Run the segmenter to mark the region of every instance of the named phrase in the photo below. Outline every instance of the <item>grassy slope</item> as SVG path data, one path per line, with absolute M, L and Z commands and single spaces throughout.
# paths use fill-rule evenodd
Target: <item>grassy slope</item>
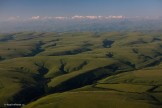
M 52 79 L 49 82 L 49 87 L 53 87 L 58 85 L 63 82 L 64 82 L 72 77 L 78 76 L 79 74 L 83 74 L 84 72 L 88 72 L 85 70 L 93 70 L 97 68 L 102 67 L 105 65 L 108 65 L 112 63 L 112 61 L 111 60 L 105 61 L 104 59 L 100 59 L 92 60 L 87 58 L 87 59 L 76 58 L 70 57 L 64 57 L 66 58 L 58 57 L 50 57 L 44 56 L 46 57 L 18 58 L 4 61 L 0 63 L 1 71 L 1 86 L 0 91 L 1 89 L 0 96 L 0 102 L 4 103 L 4 100 L 6 103 L 9 98 L 12 102 L 12 97 L 16 94 L 21 92 L 21 91 L 30 87 L 37 87 L 39 82 L 38 83 L 36 77 L 40 75 L 39 71 L 38 73 L 39 68 L 43 66 L 48 68 L 49 69 L 48 73 L 45 73 L 43 77 L 42 75 L 43 78 L 48 78 Z M 62 65 L 62 61 L 66 64 L 63 70 L 61 69 L 60 69 Z M 96 65 L 95 63 L 97 62 L 100 61 L 105 64 Z M 86 60 L 87 62 L 84 66 L 83 64 Z M 9 85 L 12 84 L 12 86 Z
M 146 92 L 155 87 L 158 86 L 154 91 L 159 91 L 155 93 L 149 92 L 150 95 L 161 99 L 161 93 L 159 92 L 161 89 L 161 66 L 151 69 L 151 68 L 119 74 L 118 73 L 135 70 L 157 65 L 161 62 L 162 56 L 161 57 L 162 51 L 161 47 L 162 45 L 162 40 L 161 33 L 139 33 L 135 32 L 129 33 L 122 33 L 114 32 L 97 34 L 88 32 L 82 33 L 62 33 L 58 34 L 54 33 L 27 33 L 20 33 L 0 35 L 0 54 L 1 58 L 0 67 L 0 103 L 2 104 L 8 102 L 19 101 L 19 97 L 27 93 L 28 91 L 34 91 L 35 96 L 31 97 L 23 97 L 29 101 L 22 100 L 22 102 L 29 102 L 33 98 L 37 98 L 43 95 L 60 91 L 65 91 L 84 86 L 88 84 L 92 84 L 94 85 L 87 88 L 89 96 L 84 91 L 85 89 L 79 89 L 80 92 L 75 93 L 77 96 L 71 97 L 70 100 L 63 104 L 58 102 L 52 104 L 59 104 L 61 108 L 68 105 L 71 106 L 71 102 L 77 100 L 77 97 L 81 97 L 85 94 L 85 98 L 89 98 L 89 103 L 86 104 L 86 100 L 81 98 L 77 102 L 83 101 L 81 108 L 85 105 L 91 105 L 92 102 L 97 104 L 99 100 L 102 107 L 109 107 L 107 102 L 118 102 L 125 97 L 131 98 L 137 95 L 137 97 L 145 97 L 139 93 Z M 146 108 L 151 104 L 146 101 L 155 101 L 146 94 L 145 102 L 134 99 L 127 104 L 125 101 L 123 105 L 128 106 L 134 103 L 134 107 L 141 105 Z M 116 96 L 111 100 L 105 98 L 91 98 L 93 96 L 98 97 L 102 94 L 112 95 Z M 51 98 L 60 97 L 68 98 L 69 92 L 61 94 L 55 94 L 51 96 Z M 105 42 L 109 43 L 109 41 L 114 41 L 112 45 L 104 46 Z M 31 106 L 36 104 L 36 107 L 39 103 L 39 100 L 31 104 Z M 95 82 L 101 78 L 106 78 L 96 83 Z M 102 93 L 99 92 L 89 92 L 92 91 L 102 91 Z M 114 103 L 112 107 L 117 107 L 115 103 Z M 106 76 L 114 74 L 113 76 L 108 77 Z M 33 92 L 32 92 L 28 95 L 33 95 Z M 47 95 L 45 99 L 49 100 Z M 40 99 L 41 103 L 44 100 Z M 122 94 L 121 98 L 119 94 Z M 99 106 L 94 105 L 95 107 Z
M 143 96 L 136 94 L 123 93 L 119 93 L 111 91 L 106 91 L 108 92 L 102 91 L 95 91 L 91 92 L 70 92 L 59 94 L 50 95 L 40 99 L 24 107 L 25 108 L 46 108 L 44 107 L 53 108 L 122 108 L 120 107 L 129 108 L 138 108 L 139 106 L 143 108 L 155 107 L 153 106 L 155 105 L 149 105 L 147 101 L 146 100 L 142 100 L 144 95 Z M 135 98 L 137 99 L 132 99 Z
M 162 82 L 161 77 L 161 73 L 162 71 L 159 64 L 159 66 L 154 68 L 149 69 L 130 72 L 118 74 L 119 75 L 114 75 L 106 78 L 100 81 L 94 85 L 91 85 L 74 90 L 70 92 L 61 93 L 57 94 L 49 95 L 38 100 L 24 107 L 25 108 L 42 108 L 46 107 L 51 108 L 55 107 L 58 108 L 83 108 L 87 107 L 100 108 L 122 108 L 120 107 L 129 108 L 139 108 L 139 106 L 143 108 L 158 108 L 161 106 L 162 102 L 161 92 L 162 92 L 161 86 Z

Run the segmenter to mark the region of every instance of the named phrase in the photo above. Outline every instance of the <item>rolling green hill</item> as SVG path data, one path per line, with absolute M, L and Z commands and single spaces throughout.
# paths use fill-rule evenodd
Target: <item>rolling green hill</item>
M 8 107 L 3 104 L 17 103 L 26 105 L 22 108 L 96 108 L 139 108 L 139 106 L 143 108 L 158 108 L 162 107 L 162 72 L 162 32 L 111 32 L 95 33 L 91 32 L 65 33 L 48 33 L 26 32 L 20 32 L 22 33 L 2 34 L 0 36 L 0 105 L 3 107 Z

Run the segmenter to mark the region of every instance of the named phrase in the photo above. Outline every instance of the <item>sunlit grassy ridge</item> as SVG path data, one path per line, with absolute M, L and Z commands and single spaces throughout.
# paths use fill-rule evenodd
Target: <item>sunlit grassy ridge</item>
M 160 64 L 158 67 L 153 68 L 144 70 L 140 70 L 136 71 L 123 73 L 116 75 L 111 76 L 104 79 L 100 81 L 95 84 L 87 86 L 74 90 L 70 92 L 61 93 L 57 94 L 49 95 L 38 100 L 24 107 L 25 108 L 41 108 L 46 107 L 53 108 L 51 107 L 66 108 L 70 107 L 69 108 L 73 107 L 78 108 L 90 107 L 99 108 L 119 108 L 123 107 L 128 108 L 140 108 L 138 107 L 147 108 L 160 108 L 161 106 L 162 99 L 161 90 L 161 83 L 162 85 L 161 78 L 161 73 L 162 71 L 160 67 L 159 69 Z
M 58 94 L 50 95 L 40 99 L 26 106 L 28 108 L 34 108 L 34 107 L 38 108 L 49 107 L 49 108 L 56 107 L 62 108 L 71 107 L 82 108 L 87 107 L 91 107 L 100 108 L 98 107 L 105 108 L 118 108 L 122 107 L 129 108 L 138 108 L 139 106 L 145 108 L 159 108 L 161 105 L 161 95 L 160 91 L 155 93 L 156 89 L 154 90 L 152 89 L 153 87 L 155 85 L 153 85 L 148 82 L 144 82 L 148 84 L 133 84 L 129 82 L 123 83 L 124 82 L 119 82 L 114 84 L 110 82 L 110 84 L 101 82 L 103 83 L 100 84 L 99 82 L 99 84 L 85 87 L 82 88 L 77 90 L 73 90 L 73 92 L 69 92 Z M 156 79 L 155 74 L 154 77 L 153 76 L 152 81 Z M 137 78 L 140 77 L 141 72 L 140 74 L 139 72 L 137 77 L 136 75 Z M 143 80 L 145 80 L 145 76 L 143 76 Z M 127 75 L 120 74 L 124 76 L 123 77 Z M 118 77 L 118 75 L 113 76 L 116 77 Z M 147 80 L 147 76 L 146 74 L 146 78 Z M 150 91 L 151 89 L 154 91 Z
M 38 33 L 22 32 L 24 33 L 2 34 L 0 36 L 0 103 L 3 107 L 3 103 L 32 103 L 26 106 L 28 108 L 43 108 L 47 107 L 70 108 L 74 107 L 79 108 L 91 107 L 96 108 L 114 108 L 122 106 L 128 108 L 137 108 L 141 106 L 144 108 L 158 108 L 161 104 L 162 97 L 161 93 L 162 87 L 161 73 L 162 47 L 162 33 L 158 32 L 143 33 L 141 32 L 115 32 L 95 33 L 91 32 L 73 33 Z M 34 102 L 31 102 L 35 100 L 40 98 L 41 99 Z M 65 92 L 63 93 L 58 93 L 59 92 Z

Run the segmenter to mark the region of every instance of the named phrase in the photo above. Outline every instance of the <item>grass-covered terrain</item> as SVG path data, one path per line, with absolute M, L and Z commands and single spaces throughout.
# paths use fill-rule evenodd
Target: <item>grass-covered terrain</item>
M 0 105 L 5 108 L 4 104 L 16 103 L 25 104 L 24 108 L 122 108 L 158 108 L 162 107 L 162 53 L 162 32 L 111 32 L 95 33 L 91 32 L 73 33 L 47 33 L 25 32 L 20 33 L 4 34 L 0 34 Z

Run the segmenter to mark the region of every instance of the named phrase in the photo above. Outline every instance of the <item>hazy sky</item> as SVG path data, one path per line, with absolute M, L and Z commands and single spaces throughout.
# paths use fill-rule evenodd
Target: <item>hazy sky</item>
M 2 19 L 14 16 L 20 16 L 21 18 L 25 18 L 35 16 L 67 16 L 80 15 L 84 16 L 89 15 L 96 15 L 106 16 L 113 15 L 117 15 L 130 16 L 128 17 L 135 16 L 162 16 L 162 0 L 0 0 L 0 19 Z

